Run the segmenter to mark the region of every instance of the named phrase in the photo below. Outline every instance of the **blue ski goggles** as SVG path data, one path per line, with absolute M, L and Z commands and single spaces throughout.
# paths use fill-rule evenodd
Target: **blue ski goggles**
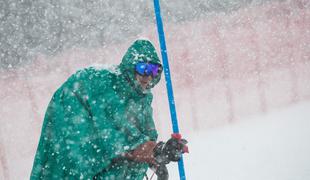
M 139 63 L 135 65 L 135 70 L 139 75 L 143 76 L 147 76 L 152 75 L 153 78 L 157 76 L 160 72 L 162 70 L 161 65 L 157 64 L 148 63 L 142 62 Z

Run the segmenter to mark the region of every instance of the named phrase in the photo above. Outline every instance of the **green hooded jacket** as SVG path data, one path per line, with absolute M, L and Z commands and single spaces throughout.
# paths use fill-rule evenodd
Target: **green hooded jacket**
M 107 69 L 91 67 L 79 71 L 71 76 L 54 94 L 48 106 L 44 120 L 40 140 L 35 157 L 30 180 L 42 179 L 106 179 L 110 180 L 117 179 L 143 179 L 148 166 L 146 163 L 139 163 L 121 158 L 123 154 L 134 149 L 145 142 L 150 140 L 156 141 L 158 135 L 153 121 L 151 104 L 153 96 L 150 89 L 156 85 L 160 80 L 161 72 L 152 81 L 146 90 L 143 90 L 136 80 L 134 67 L 137 62 L 148 62 L 161 64 L 153 45 L 148 40 L 137 40 L 129 48 L 122 60 L 121 64 L 113 68 Z

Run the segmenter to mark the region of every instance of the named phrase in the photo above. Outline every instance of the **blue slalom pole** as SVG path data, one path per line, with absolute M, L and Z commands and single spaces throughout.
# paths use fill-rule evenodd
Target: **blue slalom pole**
M 159 0 L 154 0 L 154 8 L 156 17 L 157 27 L 160 44 L 164 72 L 165 74 L 166 86 L 168 94 L 169 105 L 171 118 L 173 131 L 175 133 L 179 133 L 179 130 L 177 117 L 173 92 L 172 84 L 171 80 L 170 71 L 168 60 L 166 45 L 164 31 L 163 24 L 160 12 L 160 7 Z M 182 158 L 178 161 L 178 165 L 180 180 L 186 180 L 185 172 L 184 167 L 183 158 L 181 157 Z

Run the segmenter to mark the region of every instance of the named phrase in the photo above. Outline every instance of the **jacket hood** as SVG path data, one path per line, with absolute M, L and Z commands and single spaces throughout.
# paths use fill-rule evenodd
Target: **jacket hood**
M 135 77 L 135 65 L 140 62 L 147 62 L 151 63 L 158 64 L 162 66 L 157 54 L 155 48 L 150 41 L 146 40 L 136 40 L 128 49 L 124 56 L 123 56 L 121 64 L 119 66 L 121 73 L 121 74 L 125 75 L 125 78 L 131 82 L 136 90 L 137 88 L 141 90 L 141 88 L 137 81 Z M 154 87 L 160 80 L 162 71 L 160 71 L 158 75 L 154 78 L 153 79 L 147 89 L 150 89 Z

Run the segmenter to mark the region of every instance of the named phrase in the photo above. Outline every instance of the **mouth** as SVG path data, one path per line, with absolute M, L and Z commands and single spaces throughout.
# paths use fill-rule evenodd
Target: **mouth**
M 143 84 L 148 84 L 149 82 L 149 80 L 144 79 L 140 79 L 140 83 Z
M 145 89 L 149 84 L 149 82 L 144 81 L 140 81 L 140 84 L 143 89 Z

